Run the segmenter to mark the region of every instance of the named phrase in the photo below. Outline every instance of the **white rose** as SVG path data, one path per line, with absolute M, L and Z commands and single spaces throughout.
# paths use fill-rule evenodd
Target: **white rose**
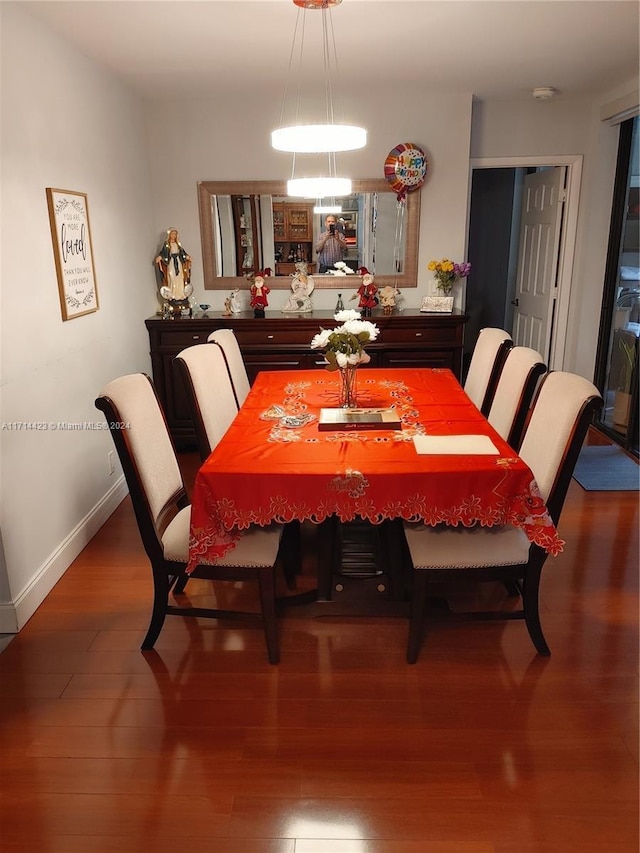
M 363 350 L 360 356 L 360 363 L 362 364 L 366 364 L 370 362 L 371 358 L 369 354 L 364 351 Z
M 361 353 L 352 353 L 347 356 L 347 365 L 358 365 L 361 361 Z
M 379 331 L 378 327 L 374 324 L 368 321 L 362 321 L 362 327 L 361 331 L 365 331 L 369 332 L 370 340 L 372 341 L 376 339 L 378 335 Z
M 322 329 L 319 333 L 315 335 L 310 344 L 311 348 L 323 348 L 327 346 L 332 330 L 326 330 Z
M 336 360 L 338 367 L 343 368 L 347 366 L 348 362 L 348 358 L 346 354 L 340 352 L 336 354 Z
M 358 311 L 351 309 L 348 309 L 337 312 L 334 316 L 334 319 L 338 322 L 342 323 L 353 320 L 360 320 L 360 314 Z
M 364 322 L 359 319 L 352 319 L 346 321 L 343 326 L 344 331 L 349 334 L 357 335 L 364 330 Z

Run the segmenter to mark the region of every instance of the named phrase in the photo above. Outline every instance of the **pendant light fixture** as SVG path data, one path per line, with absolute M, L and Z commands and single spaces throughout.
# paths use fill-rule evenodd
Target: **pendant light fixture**
M 319 199 L 347 195 L 352 191 L 350 179 L 338 177 L 336 171 L 335 152 L 362 148 L 366 143 L 366 129 L 336 121 L 337 110 L 334 104 L 335 81 L 338 77 L 337 55 L 331 17 L 331 7 L 341 4 L 342 0 L 292 0 L 298 10 L 283 99 L 280 122 L 281 126 L 271 133 L 272 145 L 275 149 L 293 154 L 292 176 L 287 185 L 287 193 L 293 196 Z M 314 122 L 306 123 L 302 120 L 300 105 L 302 81 L 310 69 L 303 67 L 303 59 L 305 35 L 305 16 L 307 10 L 319 10 L 322 16 L 322 43 L 325 123 Z M 296 177 L 296 154 L 327 154 L 326 173 L 311 177 Z M 289 90 L 295 80 L 296 96 L 289 95 Z M 285 126 L 285 121 L 293 112 L 293 123 Z

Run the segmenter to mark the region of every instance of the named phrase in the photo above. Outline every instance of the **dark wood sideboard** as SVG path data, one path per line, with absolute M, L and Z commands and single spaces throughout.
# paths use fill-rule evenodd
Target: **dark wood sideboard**
M 251 383 L 260 370 L 305 369 L 320 367 L 323 357 L 321 351 L 310 350 L 310 341 L 321 327 L 328 328 L 334 326 L 333 311 L 316 311 L 307 315 L 293 315 L 267 311 L 265 318 L 254 318 L 253 311 L 227 317 L 212 312 L 190 318 L 170 320 L 153 317 L 145 321 L 149 334 L 153 377 L 171 432 L 179 448 L 195 445 L 195 437 L 186 400 L 179 376 L 173 365 L 174 358 L 183 348 L 206 342 L 210 332 L 222 328 L 231 328 L 236 334 Z M 390 315 L 375 311 L 371 319 L 381 330 L 377 340 L 366 347 L 371 357 L 370 366 L 395 367 L 448 367 L 460 378 L 461 373 L 464 325 L 469 316 L 458 311 L 451 314 L 426 314 L 414 309 Z

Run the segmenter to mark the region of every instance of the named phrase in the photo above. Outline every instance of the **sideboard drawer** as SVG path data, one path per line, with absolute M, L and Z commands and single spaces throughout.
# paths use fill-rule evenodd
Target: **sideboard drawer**
M 272 328 L 261 329 L 259 328 L 247 330 L 235 330 L 236 337 L 241 348 L 244 346 L 263 346 L 267 347 L 278 346 L 284 346 L 300 344 L 305 344 L 309 347 L 312 336 L 307 329 L 300 330 L 292 329 L 275 330 Z M 256 320 L 256 325 L 259 326 L 260 320 Z
M 456 330 L 452 327 L 444 327 L 440 328 L 432 326 L 428 327 L 415 325 L 417 326 L 407 326 L 403 328 L 385 328 L 383 334 L 383 340 L 385 345 L 394 343 L 419 344 L 422 342 L 432 345 L 435 343 L 446 343 L 451 344 L 456 341 Z
M 159 337 L 160 346 L 168 346 L 181 349 L 189 346 L 207 342 L 208 333 L 184 330 L 176 330 L 172 328 L 165 331 L 161 331 Z M 178 321 L 163 321 L 166 322 L 180 322 Z

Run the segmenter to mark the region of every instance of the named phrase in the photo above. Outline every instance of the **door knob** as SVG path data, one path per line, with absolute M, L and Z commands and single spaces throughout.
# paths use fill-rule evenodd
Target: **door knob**
M 516 307 L 518 307 L 519 303 L 519 299 L 517 297 L 515 300 L 511 300 L 511 304 Z

